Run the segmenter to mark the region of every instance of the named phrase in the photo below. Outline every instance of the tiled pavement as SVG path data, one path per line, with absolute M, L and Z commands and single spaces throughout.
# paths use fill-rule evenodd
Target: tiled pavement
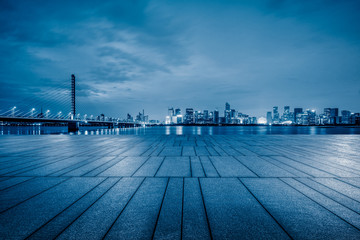
M 116 239 L 271 239 L 360 239 L 360 135 L 262 135 L 167 136 L 163 135 L 127 136 L 0 136 L 0 239 L 99 239 L 103 238 Z

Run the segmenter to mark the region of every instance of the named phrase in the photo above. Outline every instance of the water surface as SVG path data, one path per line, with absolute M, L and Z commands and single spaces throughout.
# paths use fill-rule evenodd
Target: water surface
M 254 135 L 262 135 L 281 134 L 285 135 L 294 134 L 319 135 L 328 134 L 360 134 L 360 127 L 344 126 L 331 126 L 327 127 L 321 126 L 161 126 L 157 127 L 148 127 L 113 129 L 91 127 L 81 128 L 79 132 L 69 134 L 82 135 L 245 135 L 249 134 Z M 16 135 L 36 135 L 59 134 L 68 134 L 67 127 L 44 127 L 38 126 L 20 127 L 10 126 L 12 127 L 4 126 L 0 126 L 0 135 L 7 135 L 11 134 Z

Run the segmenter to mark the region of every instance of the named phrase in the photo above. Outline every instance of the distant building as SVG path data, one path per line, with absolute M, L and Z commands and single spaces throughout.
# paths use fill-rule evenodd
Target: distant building
M 225 108 L 224 115 L 225 123 L 230 123 L 231 121 L 231 114 L 230 105 L 227 101 L 225 104 Z
M 298 118 L 298 115 L 303 113 L 303 109 L 301 108 L 294 108 L 294 113 L 293 122 L 296 124 L 300 124 L 299 118 L 300 120 L 301 118 L 302 117 Z
M 351 123 L 350 119 L 351 115 L 351 112 L 347 110 L 342 110 L 344 111 L 341 111 L 342 118 L 341 119 L 341 123 L 344 124 L 349 124 Z
M 174 108 L 172 107 L 173 108 L 168 108 L 168 115 L 171 119 L 172 116 L 174 116 Z
M 257 118 L 255 117 L 251 117 L 250 120 L 250 124 L 257 124 Z
M 308 125 L 316 125 L 316 111 L 314 110 L 307 110 L 308 116 Z
M 127 122 L 133 122 L 133 118 L 128 112 L 127 117 Z
M 227 102 L 226 101 L 225 107 L 225 111 L 230 111 L 230 104 Z
M 290 119 L 290 107 L 288 106 L 284 106 L 284 112 L 282 116 L 282 120 L 283 122 L 285 121 L 289 121 Z
M 218 110 L 214 110 L 213 123 L 217 124 L 220 123 L 219 115 L 219 111 Z
M 186 108 L 186 111 L 184 123 L 189 124 L 193 124 L 194 122 L 194 112 L 193 108 Z
M 270 111 L 268 112 L 267 113 L 267 118 L 266 116 L 267 124 L 270 125 L 272 124 L 272 112 Z
M 279 117 L 278 106 L 274 106 L 273 109 L 273 123 L 279 123 L 279 119 L 280 121 Z
M 209 119 L 209 111 L 208 110 L 204 110 L 203 115 L 204 122 L 205 120 L 207 122 Z

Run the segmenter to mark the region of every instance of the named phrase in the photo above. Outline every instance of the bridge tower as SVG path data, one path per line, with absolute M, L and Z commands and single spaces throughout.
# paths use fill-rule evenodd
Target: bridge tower
M 74 119 L 76 115 L 75 116 L 76 112 L 75 97 L 75 76 L 73 73 L 71 76 L 71 120 L 75 120 L 76 121 L 69 121 L 68 124 L 68 131 L 71 132 L 75 132 L 79 130 L 79 122 L 75 119 Z
M 75 76 L 73 73 L 71 76 L 71 114 L 72 116 L 71 115 L 72 120 L 74 118 L 76 114 L 75 99 Z

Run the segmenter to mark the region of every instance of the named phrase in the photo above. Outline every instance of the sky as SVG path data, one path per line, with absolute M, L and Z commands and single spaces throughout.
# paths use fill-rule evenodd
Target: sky
M 225 102 L 229 102 L 232 108 L 252 116 L 264 116 L 276 105 L 282 111 L 284 105 L 314 109 L 321 113 L 326 106 L 360 112 L 360 0 L 322 0 L 296 1 L 292 0 L 210 1 L 144 1 L 92 0 L 84 1 L 56 0 L 50 1 L 0 0 L 0 110 L 6 110 L 16 105 L 25 109 L 32 107 L 66 112 L 70 112 L 70 75 L 76 74 L 77 113 L 98 115 L 102 113 L 108 116 L 125 118 L 127 113 L 134 115 L 143 109 L 153 119 L 164 120 L 168 107 L 181 108 L 183 113 L 188 106 L 198 110 L 224 110 Z

